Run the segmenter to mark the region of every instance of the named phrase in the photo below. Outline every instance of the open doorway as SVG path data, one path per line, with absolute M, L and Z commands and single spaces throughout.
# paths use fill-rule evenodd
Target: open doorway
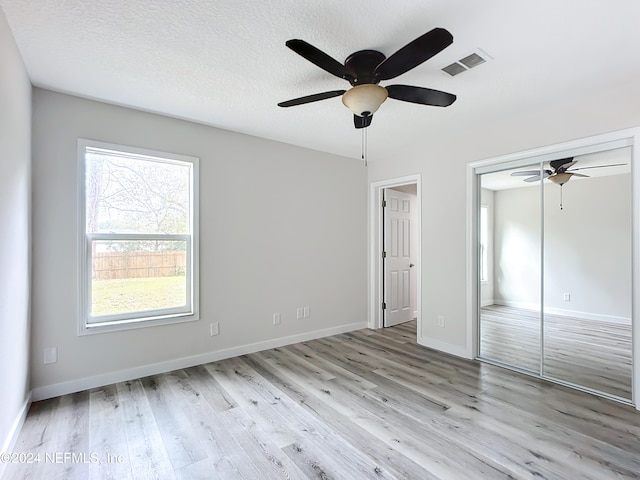
M 371 183 L 370 193 L 370 287 L 369 328 L 382 328 L 412 321 L 416 322 L 416 335 L 420 328 L 421 280 L 420 257 L 421 209 L 420 175 L 404 177 Z

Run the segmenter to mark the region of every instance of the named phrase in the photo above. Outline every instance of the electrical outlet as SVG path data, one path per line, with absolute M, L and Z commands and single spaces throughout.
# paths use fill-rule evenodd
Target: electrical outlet
M 280 325 L 281 323 L 281 314 L 279 313 L 274 313 L 273 316 L 273 325 Z
M 305 306 L 304 308 L 303 306 L 303 318 L 309 318 L 310 316 L 310 308 L 309 306 Z
M 215 336 L 219 334 L 219 322 L 214 322 L 210 324 L 210 334 L 211 336 Z
M 440 314 L 437 318 L 438 324 L 439 327 L 444 328 L 445 328 L 445 317 L 441 315 Z
M 296 317 L 297 319 L 301 319 L 304 318 L 304 309 L 303 307 L 299 307 L 297 308 Z
M 56 363 L 57 361 L 57 347 L 49 347 L 44 349 L 44 364 L 49 364 Z
M 570 301 L 570 293 L 564 293 L 563 298 L 564 301 Z

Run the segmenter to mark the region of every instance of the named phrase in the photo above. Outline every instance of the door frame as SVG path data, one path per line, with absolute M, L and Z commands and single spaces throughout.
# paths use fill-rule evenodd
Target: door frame
M 422 219 L 421 173 L 374 182 L 370 182 L 369 195 L 369 273 L 368 320 L 367 324 L 368 328 L 375 329 L 383 328 L 383 313 L 382 309 L 384 280 L 382 256 L 383 234 L 383 218 L 382 205 L 383 191 L 387 188 L 397 187 L 412 184 L 416 184 L 416 203 L 417 213 L 416 217 L 417 239 L 416 264 L 416 286 L 417 336 L 421 329 L 422 313 L 421 302 L 422 297 L 421 278 L 421 249 Z
M 467 286 L 466 290 L 467 308 L 467 350 L 472 358 L 478 357 L 479 334 L 478 323 L 479 319 L 478 242 L 478 228 L 477 221 L 480 202 L 479 176 L 487 170 L 501 164 L 517 167 L 540 161 L 548 161 L 562 156 L 566 157 L 606 150 L 620 146 L 631 146 L 632 204 L 632 378 L 632 402 L 636 409 L 640 410 L 640 206 L 640 141 L 640 127 L 636 127 L 519 152 L 495 157 L 467 164 L 467 256 L 466 266 Z

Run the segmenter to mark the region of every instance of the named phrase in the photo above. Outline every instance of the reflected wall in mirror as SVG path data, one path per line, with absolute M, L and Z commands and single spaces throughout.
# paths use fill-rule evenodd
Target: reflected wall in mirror
M 632 360 L 632 258 L 631 148 L 617 149 L 480 175 L 481 207 L 479 214 L 480 330 L 479 356 L 552 379 L 623 399 L 631 399 Z
M 516 169 L 484 174 L 481 176 L 480 249 L 480 293 L 481 301 L 479 330 L 480 334 L 479 352 L 481 357 L 533 372 L 540 373 L 540 348 L 541 228 L 541 215 L 540 186 L 522 182 L 522 178 L 517 179 L 511 175 Z M 540 164 L 527 167 L 527 169 L 540 169 Z
M 562 186 L 562 210 L 559 206 L 560 186 L 546 185 L 544 215 L 544 372 L 546 376 L 631 400 L 632 354 L 631 312 L 632 308 L 632 211 L 631 148 L 627 147 L 596 154 L 575 157 L 573 169 L 590 176 L 572 178 Z

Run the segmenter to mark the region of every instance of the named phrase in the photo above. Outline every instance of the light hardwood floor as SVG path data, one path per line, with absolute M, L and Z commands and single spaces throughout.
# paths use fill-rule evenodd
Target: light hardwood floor
M 632 379 L 632 327 L 628 325 L 547 314 L 545 318 L 544 335 L 544 371 L 547 376 L 600 391 L 626 399 L 631 399 Z M 538 311 L 495 305 L 481 308 L 481 333 L 480 352 L 483 357 L 538 372 L 540 368 L 540 320 Z
M 415 345 L 415 322 L 381 330 L 363 330 L 99 388 L 33 404 L 14 451 L 40 455 L 41 464 L 9 464 L 3 479 L 249 479 L 484 479 L 599 479 L 640 478 L 640 412 L 629 407 L 483 363 L 460 359 Z M 68 452 L 86 456 L 86 463 L 59 458 L 60 463 L 45 462 L 45 455 Z

